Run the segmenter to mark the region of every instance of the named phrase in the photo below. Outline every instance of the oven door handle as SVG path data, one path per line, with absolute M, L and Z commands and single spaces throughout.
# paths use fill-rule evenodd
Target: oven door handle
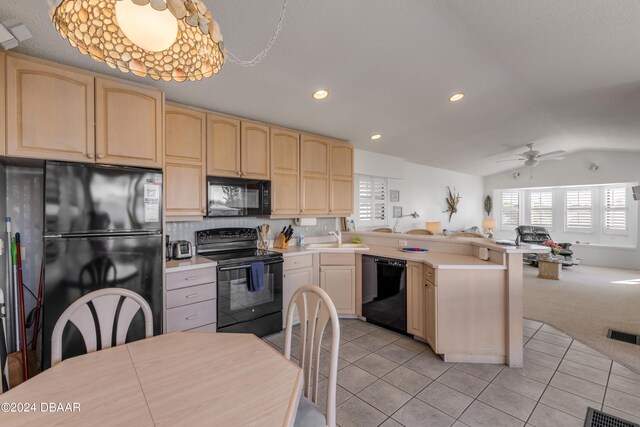
M 220 267 L 219 266 L 218 271 L 226 271 L 242 269 L 247 269 L 251 267 L 251 265 L 249 264 L 245 264 L 243 265 L 232 266 L 226 267 Z M 279 261 L 269 262 L 264 262 L 264 265 L 272 265 L 276 264 L 283 263 L 283 260 L 277 260 Z

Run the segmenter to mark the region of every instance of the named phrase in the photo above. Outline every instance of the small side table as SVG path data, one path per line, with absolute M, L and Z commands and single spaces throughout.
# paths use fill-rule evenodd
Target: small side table
M 538 264 L 539 278 L 557 280 L 561 279 L 562 266 L 562 262 L 552 261 L 539 260 Z

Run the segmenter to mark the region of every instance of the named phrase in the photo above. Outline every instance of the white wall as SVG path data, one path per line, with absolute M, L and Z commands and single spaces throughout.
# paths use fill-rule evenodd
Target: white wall
M 588 151 L 584 151 L 567 155 L 564 161 L 546 161 L 533 168 L 533 179 L 530 179 L 530 168 L 519 168 L 506 172 L 488 176 L 484 178 L 484 193 L 492 195 L 494 189 L 583 185 L 636 182 L 640 182 L 640 152 Z M 638 233 L 640 233 L 640 214 L 634 218 L 636 223 L 634 229 L 636 234 L 632 248 L 612 248 L 592 246 L 574 246 L 573 249 L 576 256 L 583 259 L 583 263 L 587 264 L 623 268 L 640 269 L 640 249 L 638 245 Z M 505 235 L 498 232 L 495 237 L 514 238 L 514 233 Z M 596 163 L 599 167 L 597 171 L 590 171 L 588 166 L 592 163 Z M 519 172 L 520 176 L 516 179 L 512 178 L 514 172 Z M 585 235 L 582 241 L 590 240 Z M 634 201 L 630 203 L 640 203 Z
M 361 174 L 388 177 L 389 189 L 400 191 L 400 203 L 388 203 L 389 213 L 389 223 L 391 227 L 396 220 L 390 217 L 394 206 L 402 206 L 404 215 L 416 211 L 421 216 L 416 219 L 410 217 L 401 219 L 397 230 L 405 230 L 413 228 L 424 228 L 427 220 L 441 220 L 443 228 L 451 230 L 457 230 L 481 225 L 483 214 L 483 178 L 476 176 L 426 166 L 408 162 L 401 158 L 356 149 L 354 162 L 355 174 Z M 447 214 L 442 212 L 446 209 L 447 186 L 455 187 L 461 196 L 457 212 L 449 223 Z

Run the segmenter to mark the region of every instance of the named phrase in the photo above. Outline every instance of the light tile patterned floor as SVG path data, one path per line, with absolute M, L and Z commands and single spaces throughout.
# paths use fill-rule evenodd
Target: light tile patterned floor
M 587 408 L 592 407 L 640 424 L 640 374 L 627 369 L 561 332 L 539 322 L 528 320 L 524 321 L 524 368 L 516 369 L 502 365 L 445 363 L 426 345 L 413 339 L 358 320 L 341 319 L 341 336 L 337 394 L 337 422 L 341 427 L 360 426 L 472 426 L 534 426 L 538 427 L 583 426 Z M 320 396 L 325 396 L 328 352 L 322 350 Z M 266 338 L 267 342 L 281 352 L 284 344 L 284 332 Z M 292 354 L 296 356 L 300 338 L 294 336 Z M 329 336 L 325 336 L 322 349 L 328 349 Z M 292 331 L 297 335 L 299 330 L 297 326 Z

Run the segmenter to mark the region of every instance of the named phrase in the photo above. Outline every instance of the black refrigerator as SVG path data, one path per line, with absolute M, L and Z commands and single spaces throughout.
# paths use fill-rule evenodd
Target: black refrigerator
M 44 270 L 42 363 L 44 370 L 50 366 L 51 335 L 57 321 L 64 310 L 80 297 L 95 290 L 113 287 L 129 289 L 143 296 L 149 304 L 153 312 L 154 335 L 162 333 L 162 248 L 162 175 L 160 171 L 144 169 L 54 162 L 47 162 L 45 166 L 44 202 L 45 206 L 44 230 L 45 266 Z M 85 346 L 77 328 L 70 321 L 63 332 L 62 359 L 85 353 Z M 127 336 L 127 341 L 144 338 L 144 320 L 142 312 L 138 311 Z

